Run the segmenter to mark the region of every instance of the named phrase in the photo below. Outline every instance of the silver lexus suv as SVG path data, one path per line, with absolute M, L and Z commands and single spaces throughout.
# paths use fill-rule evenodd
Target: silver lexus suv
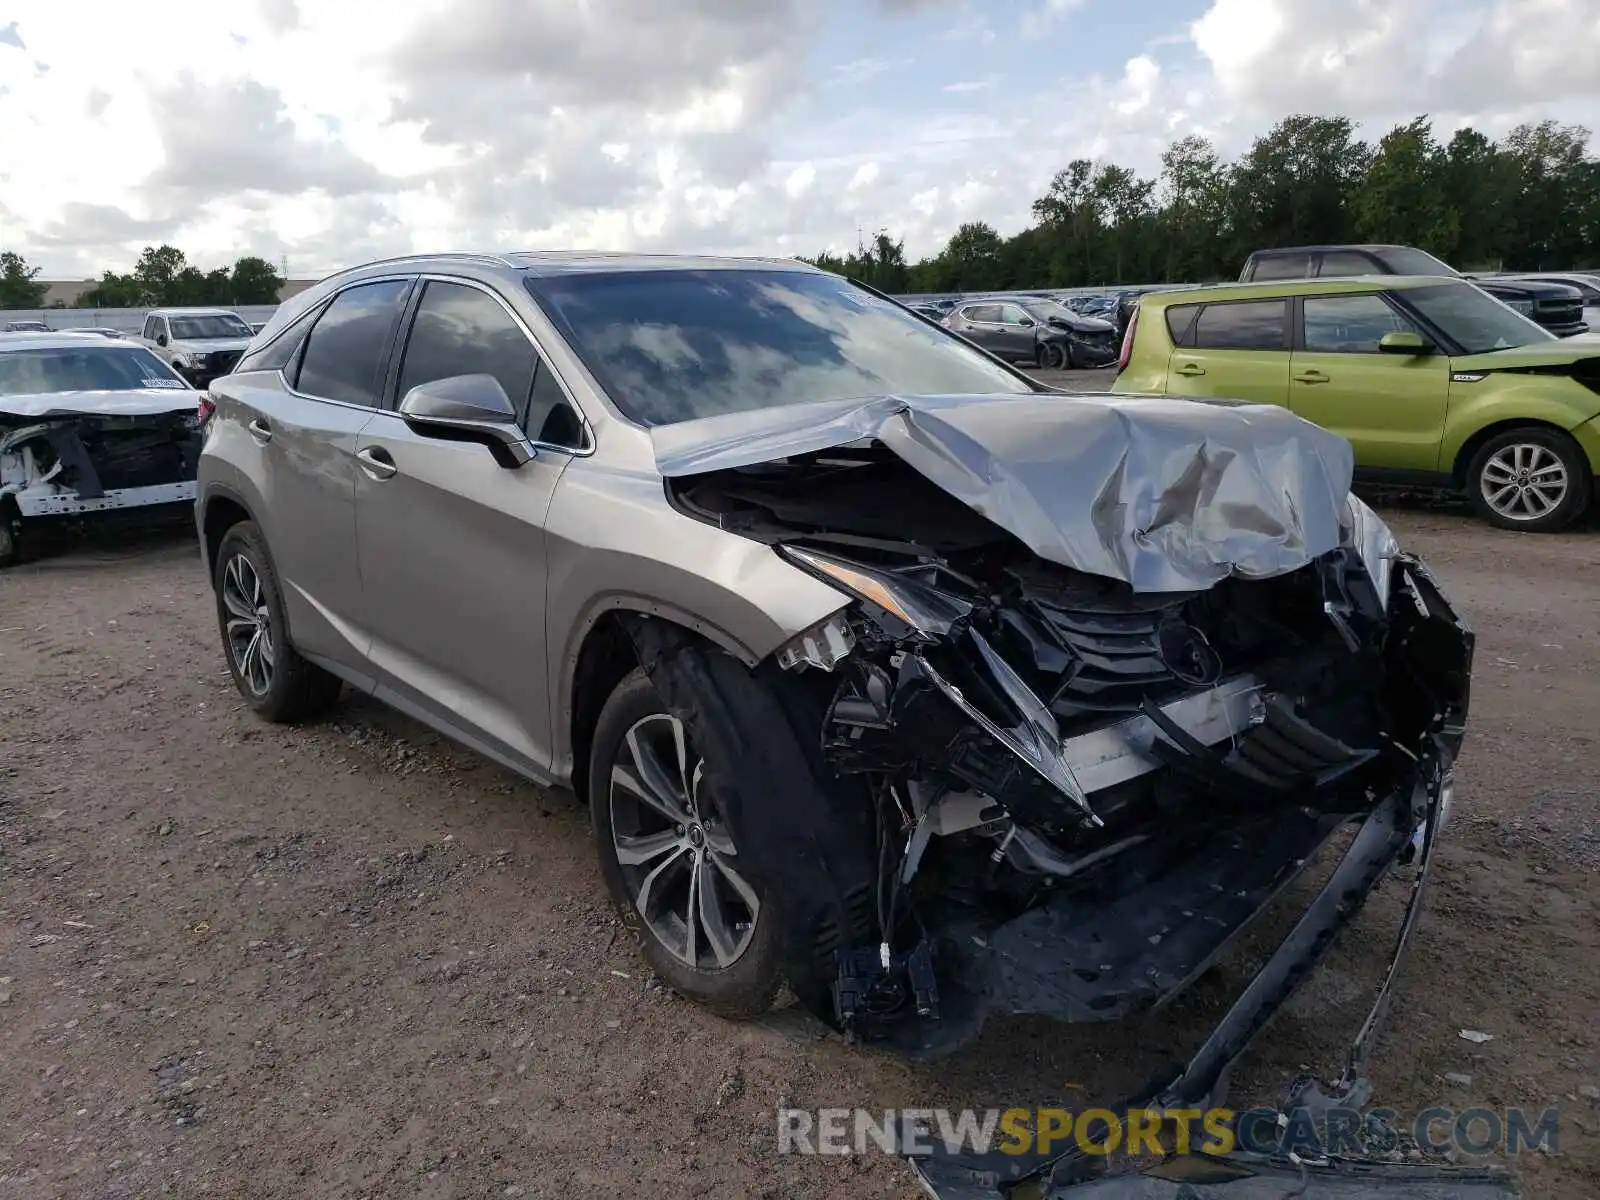
M 601 870 L 656 972 L 680 992 L 733 1017 L 762 1011 L 785 981 L 802 1002 L 848 1035 L 927 1055 L 961 1044 L 992 1014 L 1030 1012 L 1095 1022 L 1158 1006 L 1188 985 L 1327 843 L 1355 828 L 1349 853 L 1218 1033 L 1230 1054 L 1194 1062 L 1171 1095 L 1206 1087 L 1285 996 L 1389 865 L 1432 848 L 1465 720 L 1473 641 L 1428 573 L 1349 490 L 1349 444 L 1278 408 L 1059 393 L 875 292 L 796 262 L 541 253 L 394 259 L 338 274 L 286 303 L 209 396 L 196 511 L 227 659 L 243 698 L 266 720 L 295 721 L 327 709 L 345 686 L 364 691 L 535 781 L 573 788 L 591 808 Z

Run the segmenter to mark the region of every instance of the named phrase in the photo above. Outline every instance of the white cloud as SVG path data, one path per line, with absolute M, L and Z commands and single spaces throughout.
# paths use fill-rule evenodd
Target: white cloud
M 1600 3 L 1595 0 L 1187 0 L 1181 37 L 1154 24 L 1120 39 L 1106 0 L 1025 0 L 1008 20 L 975 0 L 677 0 L 390 0 L 376 22 L 369 6 L 332 0 L 163 0 L 159 22 L 141 5 L 95 5 L 95 37 L 84 37 L 82 7 L 57 0 L 10 0 L 0 31 L 0 248 L 16 248 L 57 276 L 126 268 L 144 243 L 170 239 L 205 268 L 256 252 L 312 275 L 367 257 L 429 248 L 586 245 L 787 254 L 854 247 L 857 229 L 890 228 L 915 256 L 935 250 L 963 220 L 984 220 L 1008 232 L 1021 226 L 1053 173 L 1073 157 L 1104 155 L 1149 173 L 1172 138 L 1199 130 L 1233 153 L 1289 111 L 1344 112 L 1367 122 L 1366 137 L 1424 111 L 1446 128 L 1468 120 L 1497 135 L 1519 120 L 1600 121 Z M 1087 74 L 1062 62 L 1104 62 Z

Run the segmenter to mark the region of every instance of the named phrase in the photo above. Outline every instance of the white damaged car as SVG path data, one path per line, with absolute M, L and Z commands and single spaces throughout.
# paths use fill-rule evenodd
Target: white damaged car
M 0 567 L 17 562 L 25 543 L 53 523 L 121 516 L 144 520 L 166 511 L 183 512 L 194 500 L 202 407 L 209 401 L 149 350 L 130 342 L 119 343 L 91 333 L 0 333 Z

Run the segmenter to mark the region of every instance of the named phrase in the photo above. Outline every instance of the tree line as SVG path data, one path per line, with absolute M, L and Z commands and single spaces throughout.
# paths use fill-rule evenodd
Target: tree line
M 1078 159 L 1067 164 L 1032 205 L 1033 225 L 1008 238 L 983 221 L 963 223 L 940 252 L 913 264 L 892 231 L 884 229 L 846 256 L 826 252 L 806 260 L 892 293 L 1213 281 L 1236 278 L 1246 256 L 1254 249 L 1294 244 L 1373 242 L 1415 245 L 1464 270 L 1555 270 L 1600 265 L 1600 161 L 1589 155 L 1590 130 L 1550 120 L 1519 126 L 1498 142 L 1467 126 L 1442 139 L 1426 115 L 1398 126 L 1368 145 L 1348 117 L 1297 115 L 1285 118 L 1231 163 L 1204 137 L 1186 136 L 1169 146 L 1153 179 L 1115 163 Z M 269 262 L 252 256 L 207 273 L 189 265 L 179 249 L 166 245 L 145 248 L 131 274 L 108 272 L 76 301 L 80 307 L 275 303 L 283 281 Z M 0 308 L 41 307 L 45 289 L 20 254 L 0 252 Z
M 1033 225 L 1008 238 L 981 220 L 962 224 L 938 255 L 907 262 L 902 243 L 886 228 L 845 257 L 828 252 L 805 260 L 892 293 L 1235 280 L 1247 256 L 1255 249 L 1298 244 L 1366 242 L 1416 245 L 1462 270 L 1570 270 L 1600 264 L 1600 162 L 1589 155 L 1590 130 L 1550 120 L 1518 127 L 1498 142 L 1467 126 L 1441 139 L 1426 115 L 1395 127 L 1370 146 L 1348 118 L 1298 115 L 1286 118 L 1230 163 L 1204 137 L 1187 136 L 1171 144 L 1154 179 L 1118 164 L 1081 159 L 1070 162 L 1032 204 Z
M 233 265 L 204 272 L 188 263 L 182 251 L 166 244 L 145 247 L 131 273 L 105 272 L 97 283 L 79 296 L 73 306 L 80 308 L 130 308 L 168 306 L 247 305 L 276 305 L 284 280 L 269 261 L 255 256 L 240 257 Z M 0 309 L 44 308 L 48 287 L 37 280 L 41 269 L 30 266 L 19 253 L 0 251 Z

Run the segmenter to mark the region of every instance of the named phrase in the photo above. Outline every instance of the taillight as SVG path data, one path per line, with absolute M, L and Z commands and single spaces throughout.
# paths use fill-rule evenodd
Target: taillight
M 1132 313 L 1124 335 L 1118 361 L 1118 373 L 1127 369 L 1131 358 L 1131 353 L 1140 313 L 1140 308 L 1135 308 Z
M 196 424 L 202 427 L 206 425 L 216 411 L 216 406 L 208 392 L 202 391 L 198 393 L 197 404 Z

